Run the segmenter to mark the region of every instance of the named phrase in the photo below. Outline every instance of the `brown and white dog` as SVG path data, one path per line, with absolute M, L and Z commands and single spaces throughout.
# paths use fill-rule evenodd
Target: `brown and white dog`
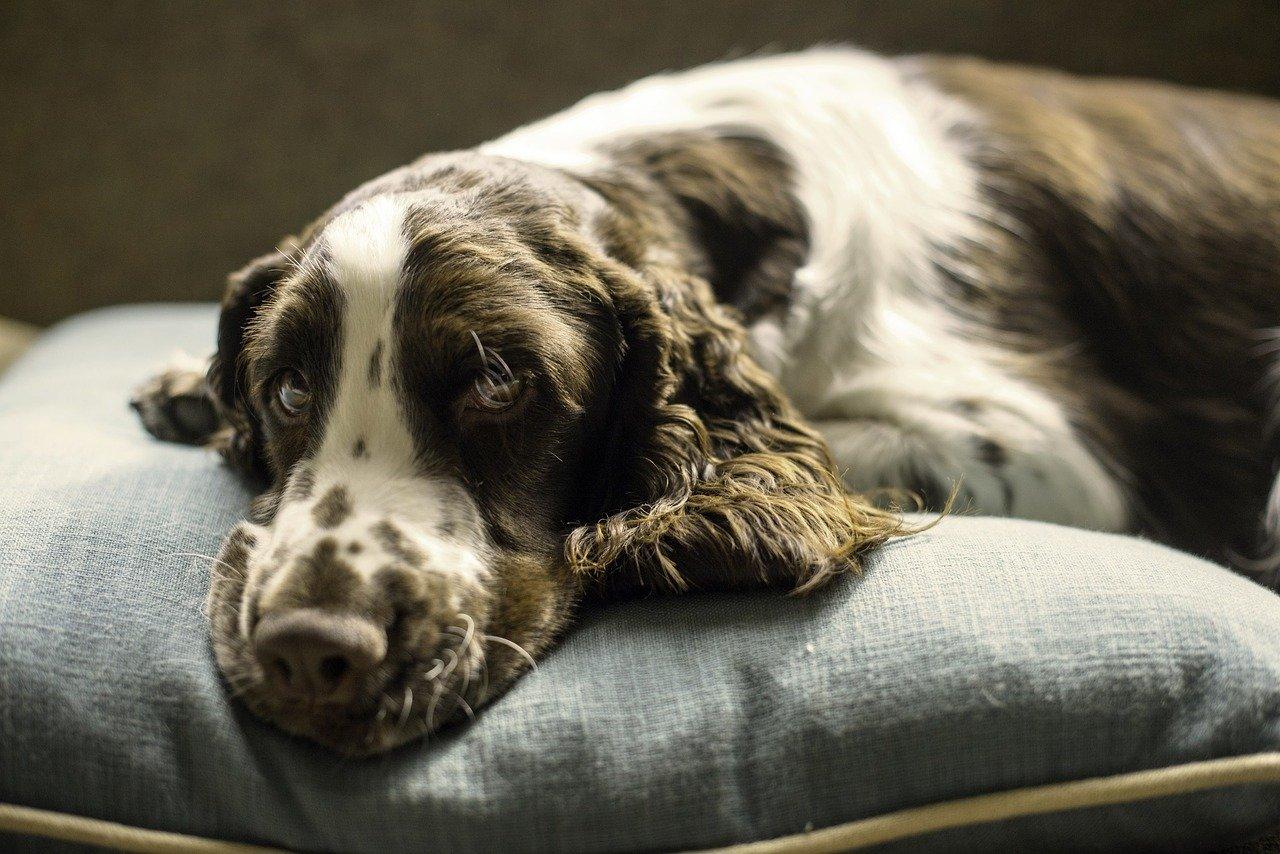
M 234 693 L 278 725 L 352 754 L 385 750 L 458 717 L 500 692 L 564 631 L 576 602 L 595 591 L 775 585 L 807 591 L 857 563 L 859 553 L 905 531 L 897 514 L 869 496 L 886 487 L 918 492 L 935 509 L 956 489 L 959 507 L 1108 530 L 1141 532 L 1243 568 L 1274 569 L 1280 513 L 1273 425 L 1280 302 L 1280 104 L 1150 83 L 1097 81 L 953 58 L 893 58 L 829 49 L 721 64 L 640 81 L 469 151 L 428 156 L 358 188 L 298 235 L 230 278 L 209 373 L 177 369 L 155 378 L 134 401 L 149 429 L 163 438 L 217 445 L 232 463 L 269 484 L 250 522 L 232 531 L 214 568 L 208 604 L 217 659 Z

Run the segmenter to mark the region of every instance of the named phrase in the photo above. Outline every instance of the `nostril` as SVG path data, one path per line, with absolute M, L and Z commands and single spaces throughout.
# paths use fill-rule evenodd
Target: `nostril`
M 331 655 L 322 659 L 319 668 L 321 677 L 325 684 L 336 686 L 350 669 L 350 664 L 346 658 L 336 655 Z
M 291 684 L 292 678 L 292 669 L 285 659 L 277 657 L 272 662 L 275 673 L 283 685 L 287 685 Z
M 327 612 L 317 608 L 304 608 L 264 614 L 253 632 L 253 648 L 269 684 L 282 693 L 330 702 L 349 701 L 366 676 L 382 662 L 386 654 L 387 636 L 380 626 L 358 615 Z

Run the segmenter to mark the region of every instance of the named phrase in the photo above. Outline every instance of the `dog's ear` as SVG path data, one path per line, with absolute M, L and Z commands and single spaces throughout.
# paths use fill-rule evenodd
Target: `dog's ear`
M 745 331 L 730 311 L 717 303 L 707 282 L 678 269 L 650 266 L 639 272 L 618 269 L 606 276 L 626 345 L 611 409 L 611 427 L 602 461 L 602 481 L 613 484 L 604 494 L 602 520 L 573 530 L 566 545 L 569 563 L 614 589 L 638 586 L 674 590 L 690 587 L 735 587 L 780 584 L 807 592 L 844 570 L 858 569 L 858 554 L 903 531 L 899 516 L 845 492 L 823 439 L 803 423 L 795 409 L 746 351 Z
M 208 384 L 220 418 L 226 426 L 214 443 L 232 467 L 254 478 L 265 479 L 268 473 L 263 452 L 261 429 L 255 410 L 248 399 L 242 354 L 246 329 L 272 295 L 290 268 L 289 253 L 293 241 L 286 241 L 279 250 L 256 259 L 229 277 L 222 301 L 217 333 L 217 349 L 209 365 Z

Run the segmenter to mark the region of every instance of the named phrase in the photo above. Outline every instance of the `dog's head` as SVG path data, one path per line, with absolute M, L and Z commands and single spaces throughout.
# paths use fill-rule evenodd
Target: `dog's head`
M 593 588 L 724 586 L 771 583 L 811 588 L 896 531 L 896 518 L 845 494 L 825 448 L 745 351 L 744 329 L 712 292 L 710 251 L 682 236 L 698 231 L 652 171 L 583 179 L 509 160 L 464 154 L 433 157 L 354 193 L 300 238 L 233 277 L 223 307 L 210 385 L 231 431 L 227 456 L 267 480 L 254 519 L 231 532 L 215 565 L 209 603 L 215 653 L 229 683 L 253 710 L 284 727 L 351 754 L 383 750 L 452 720 L 503 689 L 553 641 L 580 595 Z

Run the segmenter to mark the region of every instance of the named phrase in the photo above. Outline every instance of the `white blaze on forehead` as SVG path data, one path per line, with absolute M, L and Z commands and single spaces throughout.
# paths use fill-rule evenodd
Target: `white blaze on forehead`
M 395 292 L 409 247 L 404 231 L 404 222 L 407 206 L 403 197 L 396 195 L 377 196 L 342 214 L 324 229 L 324 243 L 332 272 L 342 285 L 358 287 L 381 287 Z
M 378 196 L 338 217 L 325 229 L 323 237 L 331 279 L 343 295 L 342 348 L 336 391 L 317 462 L 322 466 L 352 461 L 355 443 L 362 441 L 370 459 L 379 460 L 383 466 L 410 467 L 414 455 L 413 441 L 386 369 L 395 347 L 393 319 L 409 246 L 403 230 L 407 206 L 402 196 Z M 370 365 L 375 353 L 381 351 L 381 381 L 375 384 L 370 378 Z
M 313 461 L 315 485 L 310 501 L 284 508 L 280 521 L 287 528 L 311 528 L 309 507 L 334 486 L 341 486 L 351 498 L 352 514 L 340 533 L 359 540 L 372 519 L 389 518 L 426 552 L 441 552 L 438 570 L 480 574 L 477 558 L 481 543 L 443 543 L 435 533 L 442 524 L 460 519 L 459 532 L 473 531 L 469 496 L 459 484 L 421 474 L 417 450 L 393 377 L 393 361 L 398 342 L 394 322 L 409 246 L 404 227 L 409 201 L 404 195 L 378 196 L 341 215 L 326 227 L 322 236 L 330 278 L 343 296 L 342 343 L 335 390 L 320 449 Z M 443 554 L 460 546 L 471 555 Z M 370 370 L 376 355 L 379 369 Z

